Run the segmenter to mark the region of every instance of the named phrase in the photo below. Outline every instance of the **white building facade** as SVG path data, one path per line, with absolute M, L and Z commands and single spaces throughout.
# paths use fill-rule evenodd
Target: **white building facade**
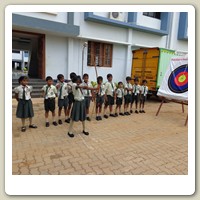
M 162 13 L 131 13 L 117 12 L 113 13 L 105 12 L 81 12 L 69 13 L 65 12 L 51 13 L 40 13 L 24 12 L 22 13 L 13 13 L 13 49 L 18 50 L 24 50 L 29 51 L 30 60 L 29 67 L 29 76 L 33 78 L 38 78 L 45 79 L 46 76 L 51 76 L 55 79 L 59 73 L 63 74 L 69 80 L 69 73 L 74 72 L 77 74 L 88 73 L 91 81 L 96 81 L 96 75 L 94 65 L 97 65 L 97 73 L 106 80 L 106 75 L 109 73 L 113 74 L 114 81 L 124 81 L 126 76 L 131 75 L 132 61 L 132 51 L 141 48 L 149 48 L 154 47 L 170 49 L 182 52 L 188 52 L 187 24 L 188 14 L 183 12 L 170 13 L 166 12 Z M 87 43 L 87 48 L 83 45 Z

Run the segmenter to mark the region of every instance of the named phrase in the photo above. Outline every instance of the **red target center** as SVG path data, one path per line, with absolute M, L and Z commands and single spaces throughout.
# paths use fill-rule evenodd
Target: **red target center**
M 181 72 L 178 74 L 177 75 L 174 79 L 175 84 L 178 86 L 182 86 L 188 83 L 188 72 L 184 71 L 186 72 Z

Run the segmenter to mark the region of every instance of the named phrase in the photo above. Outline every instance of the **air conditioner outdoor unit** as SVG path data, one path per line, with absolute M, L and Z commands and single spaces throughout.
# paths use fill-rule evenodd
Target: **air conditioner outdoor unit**
M 124 21 L 124 13 L 122 12 L 110 12 L 110 19 L 112 19 L 120 21 Z

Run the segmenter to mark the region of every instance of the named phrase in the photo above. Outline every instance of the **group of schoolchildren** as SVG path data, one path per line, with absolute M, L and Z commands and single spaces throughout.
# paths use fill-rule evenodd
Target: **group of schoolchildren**
M 107 74 L 107 81 L 104 85 L 102 76 L 97 76 L 97 85 L 93 87 L 89 82 L 89 74 L 83 74 L 83 82 L 81 77 L 72 72 L 70 75 L 70 81 L 66 83 L 64 77 L 61 73 L 57 77 L 57 83 L 54 85 L 53 77 L 47 76 L 46 79 L 47 84 L 43 86 L 42 91 L 43 91 L 46 127 L 50 127 L 49 118 L 49 110 L 52 114 L 52 124 L 56 126 L 63 123 L 61 119 L 61 114 L 64 107 L 65 122 L 70 124 L 69 125 L 68 137 L 74 137 L 73 130 L 73 125 L 77 120 L 82 122 L 83 129 L 82 133 L 89 136 L 89 132 L 86 131 L 85 120 L 91 121 L 89 114 L 90 102 L 94 100 L 96 109 L 96 121 L 102 120 L 102 116 L 106 119 L 109 117 L 116 117 L 119 115 L 123 116 L 133 114 L 133 105 L 135 102 L 135 113 L 145 113 L 144 109 L 144 105 L 148 92 L 147 81 L 143 79 L 141 87 L 139 84 L 139 79 L 135 76 L 133 86 L 131 83 L 132 77 L 126 77 L 126 83 L 118 82 L 117 87 L 112 80 L 113 78 L 112 74 Z M 37 128 L 37 126 L 31 122 L 34 115 L 31 98 L 32 86 L 28 86 L 28 77 L 22 75 L 18 80 L 20 85 L 14 89 L 15 93 L 15 97 L 18 102 L 16 117 L 21 118 L 22 124 L 21 131 L 26 132 L 25 119 L 29 117 L 29 128 Z M 55 100 L 58 96 L 58 120 L 55 119 Z M 124 101 L 124 111 L 121 109 Z M 109 115 L 106 113 L 109 106 Z M 114 104 L 116 104 L 115 111 L 113 108 Z M 138 103 L 139 105 L 139 112 L 138 109 Z M 103 116 L 102 113 L 102 108 L 103 110 Z

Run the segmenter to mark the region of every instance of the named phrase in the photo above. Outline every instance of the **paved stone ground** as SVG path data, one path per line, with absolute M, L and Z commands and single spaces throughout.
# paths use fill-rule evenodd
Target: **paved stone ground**
M 119 175 L 123 174 L 134 175 L 179 175 L 188 174 L 188 128 L 184 124 L 187 114 L 187 107 L 185 107 L 185 113 L 182 114 L 181 105 L 173 103 L 164 103 L 158 118 L 155 114 L 161 102 L 151 100 L 146 103 L 146 114 L 133 114 L 130 116 L 122 116 L 115 118 L 106 119 L 96 122 L 94 114 L 91 122 L 86 122 L 87 128 L 91 135 L 87 136 L 80 134 L 82 128 L 81 123 L 75 123 L 74 129 L 75 137 L 70 139 L 67 135 L 69 124 L 60 125 L 55 128 L 52 124 L 48 129 L 44 125 L 44 121 L 43 99 L 33 99 L 35 114 L 34 123 L 38 125 L 38 129 L 29 129 L 24 133 L 20 132 L 21 121 L 15 118 L 16 102 L 13 98 L 13 144 L 12 157 L 13 163 L 12 170 L 14 175 L 52 175 L 77 175 L 81 174 L 108 175 L 116 174 Z

